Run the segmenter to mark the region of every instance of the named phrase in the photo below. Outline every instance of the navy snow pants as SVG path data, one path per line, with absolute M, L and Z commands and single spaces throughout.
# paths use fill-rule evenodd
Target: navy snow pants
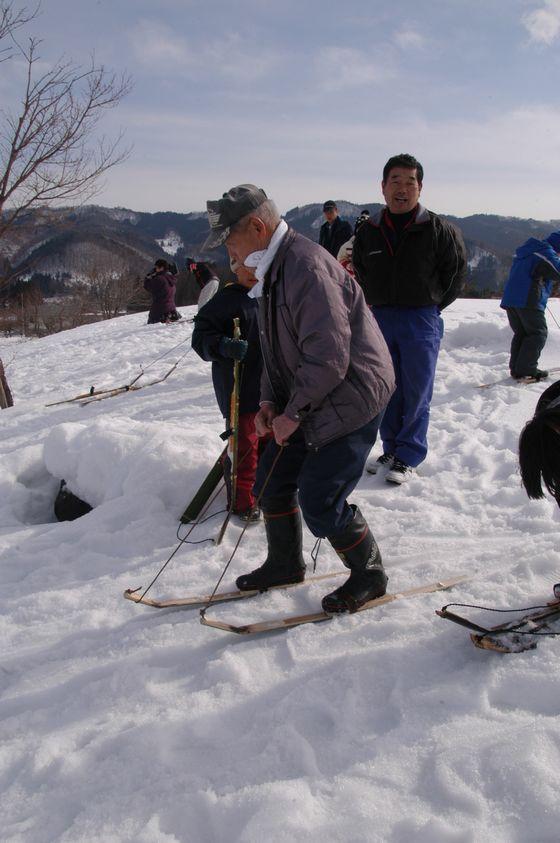
M 384 453 L 393 454 L 400 460 L 411 467 L 417 467 L 425 458 L 428 450 L 427 433 L 436 366 L 443 329 L 443 323 L 436 306 L 418 307 L 397 307 L 386 306 L 371 308 L 386 341 L 392 358 L 396 379 L 396 390 L 391 398 L 381 422 L 380 431 Z
M 299 493 L 299 502 L 303 516 L 311 532 L 317 537 L 335 536 L 346 529 L 354 517 L 354 513 L 347 501 L 347 497 L 354 489 L 362 476 L 366 459 L 375 442 L 381 417 L 380 413 L 364 426 L 313 451 L 307 449 L 301 429 L 296 430 L 289 440 L 278 460 L 264 491 L 260 504 L 266 513 L 268 501 Z M 272 439 L 259 459 L 254 492 L 255 496 L 259 495 L 280 447 Z
M 537 369 L 540 355 L 546 342 L 548 333 L 545 312 L 539 309 L 506 307 L 506 311 L 508 320 L 513 332 L 510 353 L 510 371 L 513 377 L 529 376 L 534 374 Z

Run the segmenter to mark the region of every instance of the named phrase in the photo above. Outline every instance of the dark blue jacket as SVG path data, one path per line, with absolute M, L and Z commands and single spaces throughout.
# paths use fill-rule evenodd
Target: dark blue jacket
M 370 306 L 421 307 L 436 305 L 440 311 L 452 303 L 461 292 L 465 281 L 467 268 L 465 247 L 461 233 L 450 223 L 419 204 L 415 215 L 403 231 L 397 245 L 393 242 L 387 231 L 385 207 L 359 228 L 354 239 L 352 260 L 357 278 L 364 291 L 366 301 Z
M 191 342 L 194 350 L 203 360 L 212 361 L 212 376 L 215 394 L 222 416 L 228 420 L 230 412 L 230 400 L 233 387 L 233 360 L 222 356 L 218 351 L 221 337 L 233 337 L 233 319 L 239 316 L 240 322 L 241 338 L 248 341 L 248 351 L 243 361 L 239 413 L 253 413 L 259 411 L 260 389 L 260 381 L 262 369 L 262 361 L 257 320 L 257 312 L 258 308 L 256 299 L 248 297 L 248 289 L 238 284 L 229 284 L 215 294 L 200 310 L 195 317 L 194 328 Z
M 331 227 L 327 222 L 323 223 L 320 229 L 319 245 L 323 246 L 336 260 L 338 253 L 342 245 L 348 241 L 353 236 L 353 231 L 350 223 L 337 216 Z
M 521 246 L 517 249 L 510 273 L 505 286 L 501 304 L 501 308 L 523 308 L 538 309 L 544 311 L 555 281 L 560 281 L 560 259 L 551 242 L 560 249 L 560 234 L 557 242 L 553 239 L 558 233 L 554 232 L 547 240 L 539 240 L 535 238 L 530 238 Z

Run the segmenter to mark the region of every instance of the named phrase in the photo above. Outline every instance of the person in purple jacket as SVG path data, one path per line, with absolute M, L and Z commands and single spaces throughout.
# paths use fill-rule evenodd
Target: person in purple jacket
M 360 509 L 346 500 L 360 479 L 367 456 L 375 440 L 381 417 L 394 388 L 394 373 L 388 348 L 357 283 L 325 249 L 289 228 L 263 190 L 249 183 L 229 189 L 219 200 L 206 202 L 211 230 L 204 249 L 225 245 L 234 262 L 254 269 L 257 283 L 251 292 L 259 301 L 258 319 L 263 360 L 259 411 L 254 419 L 258 436 L 273 435 L 259 460 L 255 486 L 264 516 L 268 549 L 267 558 L 259 568 L 236 579 L 239 590 L 265 590 L 272 586 L 300 582 L 304 579 L 301 514 L 315 537 L 326 537 L 351 574 L 344 584 L 321 601 L 326 613 L 354 612 L 368 601 L 385 593 L 387 580 L 378 546 Z
M 148 324 L 176 321 L 182 318 L 175 306 L 175 297 L 176 283 L 175 276 L 169 263 L 163 259 L 157 259 L 154 265 L 154 269 L 146 276 L 143 287 L 152 294 L 152 304 L 148 316 Z

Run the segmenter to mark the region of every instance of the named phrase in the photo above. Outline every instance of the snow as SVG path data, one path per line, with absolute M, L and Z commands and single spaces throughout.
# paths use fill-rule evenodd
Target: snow
M 477 268 L 482 260 L 487 259 L 491 259 L 495 264 L 496 260 L 496 256 L 492 253 L 484 249 L 477 245 L 472 246 L 472 255 L 468 261 L 468 265 L 471 270 Z
M 170 255 L 175 256 L 179 249 L 184 247 L 184 244 L 180 236 L 174 231 L 170 231 L 166 233 L 164 238 L 160 239 L 156 239 L 156 241 L 163 251 Z
M 189 346 L 190 324 L 145 325 L 145 314 L 127 316 L 28 342 L 0 339 L 0 349 L 17 405 L 1 412 L 0 535 L 1 592 L 0 639 L 0 781 L 2 789 L 2 840 L 12 843 L 89 842 L 188 843 L 287 841 L 425 843 L 551 843 L 558 840 L 560 769 L 560 686 L 556 638 L 542 638 L 537 650 L 507 657 L 473 648 L 466 630 L 438 618 L 433 610 L 453 601 L 504 607 L 533 605 L 551 598 L 553 583 L 560 579 L 557 506 L 550 500 L 529 501 L 519 483 L 516 440 L 545 386 L 505 383 L 483 391 L 474 385 L 506 376 L 511 333 L 497 301 L 461 300 L 448 309 L 432 410 L 429 457 L 409 483 L 399 488 L 366 474 L 354 494 L 379 541 L 393 591 L 466 572 L 473 579 L 451 591 L 411 598 L 357 615 L 261 637 L 244 638 L 199 625 L 198 610 L 155 610 L 123 600 L 124 589 L 148 584 L 176 547 L 179 515 L 220 451 L 222 425 L 212 392 L 209 367 L 190 352 L 165 382 L 85 406 L 45 404 L 88 391 L 128 383 L 145 367 L 144 382 L 161 377 Z M 241 528 L 231 523 L 219 548 L 209 542 L 182 546 L 150 593 L 154 597 L 209 593 L 230 557 Z M 243 622 L 316 609 L 329 584 L 320 583 L 211 608 L 211 616 Z M 56 523 L 52 505 L 61 477 L 96 508 L 77 522 Z M 226 574 L 223 587 L 264 558 L 264 531 L 260 525 L 249 528 Z M 560 362 L 560 332 L 553 323 L 541 363 L 546 367 Z M 216 535 L 223 516 L 217 515 L 194 530 L 189 538 L 197 541 Z M 319 573 L 342 568 L 326 541 L 319 555 Z M 462 610 L 479 622 L 498 622 L 498 616 Z M 307 559 L 315 540 L 306 532 Z

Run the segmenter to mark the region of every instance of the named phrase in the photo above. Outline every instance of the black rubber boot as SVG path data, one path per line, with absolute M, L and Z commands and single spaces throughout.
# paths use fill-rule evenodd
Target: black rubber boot
M 305 565 L 302 553 L 302 527 L 301 514 L 296 497 L 272 500 L 263 509 L 268 548 L 267 558 L 261 566 L 250 573 L 238 577 L 235 584 L 239 590 L 256 590 L 263 591 L 273 586 L 302 582 L 305 576 Z
M 351 575 L 345 583 L 333 592 L 322 599 L 322 609 L 329 614 L 349 612 L 354 613 L 367 602 L 385 594 L 388 579 L 383 568 L 381 554 L 367 523 L 358 507 L 351 505 L 355 512 L 354 519 L 343 533 L 327 538 L 347 568 L 351 568 Z

